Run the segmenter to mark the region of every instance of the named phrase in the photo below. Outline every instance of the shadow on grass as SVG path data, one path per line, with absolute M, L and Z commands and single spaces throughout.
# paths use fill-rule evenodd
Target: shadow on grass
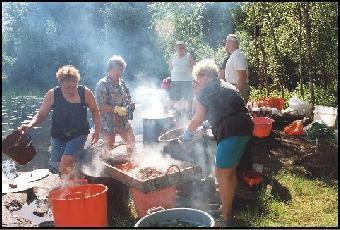
M 237 217 L 239 217 L 236 222 L 239 223 L 235 226 L 244 227 L 255 227 L 257 220 L 264 216 L 269 214 L 269 209 L 268 205 L 271 201 L 271 197 L 276 200 L 286 203 L 292 200 L 291 194 L 288 188 L 279 183 L 275 178 L 270 178 L 265 176 L 262 184 L 258 186 L 251 188 L 256 194 L 254 199 L 248 199 L 244 197 L 235 196 L 233 203 L 233 209 Z

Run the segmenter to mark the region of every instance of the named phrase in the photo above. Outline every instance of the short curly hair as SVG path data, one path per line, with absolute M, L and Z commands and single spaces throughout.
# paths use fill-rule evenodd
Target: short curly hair
M 112 68 L 118 65 L 122 67 L 123 71 L 124 71 L 127 65 L 124 59 L 119 55 L 114 55 L 108 60 L 107 65 L 107 71 L 108 71 Z
M 74 67 L 75 66 L 70 65 L 67 65 L 60 67 L 56 73 L 56 77 L 58 80 L 60 82 L 64 80 L 72 80 L 74 79 L 78 82 L 80 79 L 80 75 L 79 70 Z
M 218 76 L 218 67 L 215 63 L 213 59 L 204 59 L 196 63 L 196 64 L 193 68 L 192 75 L 195 81 L 197 80 L 197 77 L 198 75 L 206 73 L 207 74 L 209 78 L 217 78 Z

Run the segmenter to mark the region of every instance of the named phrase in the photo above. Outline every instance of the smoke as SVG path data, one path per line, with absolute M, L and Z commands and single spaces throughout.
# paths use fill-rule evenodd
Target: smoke
M 180 165 L 180 161 L 173 158 L 170 155 L 162 153 L 164 146 L 164 144 L 153 144 L 155 145 L 144 146 L 143 150 L 137 151 L 133 156 L 133 161 L 137 163 L 138 165 L 138 170 L 142 168 L 151 167 L 156 168 L 163 172 L 166 172 L 171 165 Z

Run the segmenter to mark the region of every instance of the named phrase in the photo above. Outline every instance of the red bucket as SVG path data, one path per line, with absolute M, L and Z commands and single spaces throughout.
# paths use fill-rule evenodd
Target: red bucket
M 254 125 L 253 136 L 255 136 L 261 138 L 266 137 L 270 135 L 272 128 L 272 124 L 274 121 L 273 119 L 266 117 L 253 117 L 253 120 L 252 118 Z
M 136 210 L 139 218 L 141 218 L 147 215 L 147 211 L 152 208 L 157 207 L 162 207 L 166 209 L 174 208 L 176 204 L 176 186 L 172 186 L 161 190 L 144 193 L 133 188 L 130 189 L 133 199 Z
M 49 198 L 54 219 L 54 223 L 56 227 L 108 227 L 107 218 L 107 186 L 100 184 L 85 184 L 87 185 L 75 186 L 76 187 L 59 188 L 52 190 L 49 194 Z

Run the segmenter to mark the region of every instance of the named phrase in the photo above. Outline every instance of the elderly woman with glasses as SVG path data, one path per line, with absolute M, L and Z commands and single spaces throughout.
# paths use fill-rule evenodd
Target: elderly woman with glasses
M 184 133 L 182 137 L 184 141 L 190 141 L 193 133 L 202 123 L 203 121 L 208 120 L 212 127 L 212 131 L 217 144 L 217 150 L 215 158 L 215 166 L 216 175 L 219 185 L 219 191 L 222 204 L 222 211 L 223 225 L 230 226 L 232 222 L 232 203 L 237 183 L 236 174 L 236 167 L 252 134 L 253 126 L 252 120 L 244 101 L 239 91 L 231 84 L 222 80 L 218 79 L 218 68 L 213 60 L 206 59 L 197 63 L 193 69 L 193 77 L 198 85 L 199 90 L 196 103 L 196 111 L 193 118 Z

